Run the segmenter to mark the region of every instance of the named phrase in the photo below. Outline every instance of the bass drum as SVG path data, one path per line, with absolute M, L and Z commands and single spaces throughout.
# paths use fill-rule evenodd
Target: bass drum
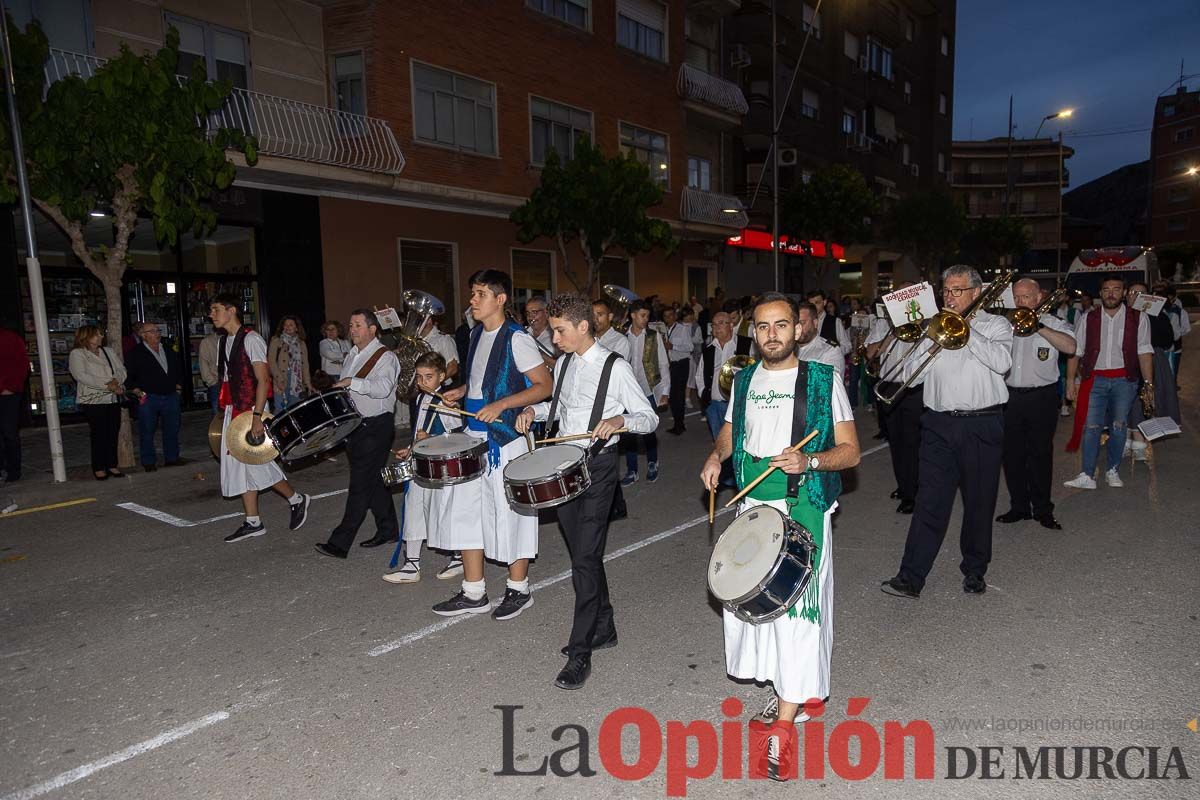
M 285 461 L 297 460 L 331 449 L 355 431 L 362 421 L 347 389 L 341 388 L 312 396 L 290 407 L 273 418 L 266 429 L 280 451 L 280 458 Z
M 755 624 L 771 621 L 781 616 L 798 601 L 812 578 L 814 543 L 809 531 L 773 507 L 760 505 L 746 510 L 737 516 L 717 541 L 709 561 L 708 582 L 710 591 L 728 610 L 744 621 Z

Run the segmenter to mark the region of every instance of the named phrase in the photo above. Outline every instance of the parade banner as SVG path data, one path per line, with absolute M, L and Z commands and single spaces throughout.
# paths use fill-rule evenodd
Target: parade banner
M 934 289 L 927 281 L 898 290 L 883 296 L 883 301 L 892 324 L 897 327 L 906 324 L 932 318 L 938 311 Z

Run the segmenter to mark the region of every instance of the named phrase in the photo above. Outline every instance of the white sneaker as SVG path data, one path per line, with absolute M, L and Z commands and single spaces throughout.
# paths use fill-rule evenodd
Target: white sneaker
M 412 559 L 406 559 L 404 563 L 398 569 L 386 574 L 382 576 L 385 581 L 396 584 L 415 583 L 420 581 L 419 561 Z
M 1148 444 L 1143 442 L 1133 442 L 1131 447 L 1132 459 L 1137 462 L 1146 462 L 1147 460 Z
M 1096 481 L 1090 476 L 1085 473 L 1081 472 L 1076 478 L 1070 481 L 1064 482 L 1064 487 L 1093 490 L 1097 488 Z
M 443 569 L 435 576 L 440 580 L 447 580 L 463 574 L 463 564 L 460 556 L 454 554 Z
M 1115 488 L 1120 488 L 1124 486 L 1123 482 L 1120 477 L 1117 469 L 1114 468 L 1107 471 L 1105 475 L 1105 479 L 1108 486 Z
M 1060 416 L 1067 417 L 1071 416 L 1071 410 L 1070 406 L 1065 405 L 1061 407 Z

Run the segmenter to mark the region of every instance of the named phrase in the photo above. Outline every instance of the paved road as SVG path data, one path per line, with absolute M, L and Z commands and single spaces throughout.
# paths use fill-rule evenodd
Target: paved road
M 233 545 L 222 544 L 238 506 L 219 497 L 216 464 L 210 461 L 106 483 L 79 481 L 57 488 L 38 479 L 18 486 L 22 507 L 91 497 L 89 502 L 0 519 L 0 798 L 372 798 L 530 796 L 665 797 L 666 758 L 641 782 L 617 780 L 602 765 L 596 740 L 604 717 L 621 706 L 643 707 L 660 720 L 722 722 L 721 701 L 734 696 L 755 712 L 767 693 L 724 676 L 719 618 L 703 583 L 709 540 L 696 473 L 709 444 L 697 419 L 682 438 L 664 436 L 663 477 L 627 491 L 631 516 L 611 530 L 609 571 L 621 645 L 595 655 L 593 677 L 583 691 L 567 693 L 551 686 L 570 624 L 571 591 L 564 542 L 553 522 L 543 525 L 534 606 L 516 620 L 440 619 L 427 610 L 455 588 L 427 573 L 419 585 L 399 587 L 380 581 L 388 553 L 356 549 L 345 563 L 320 557 L 311 549 L 341 517 L 342 494 L 316 500 L 306 528 L 289 533 L 282 500 L 263 500 L 269 535 Z M 819 789 L 835 797 L 1066 795 L 1196 797 L 1193 780 L 1012 781 L 1015 746 L 1178 746 L 1189 774 L 1200 772 L 1200 736 L 1184 727 L 1199 711 L 1196 459 L 1200 366 L 1185 359 L 1188 433 L 1156 448 L 1150 465 L 1124 466 L 1127 488 L 1054 492 L 1066 531 L 1052 534 L 1033 523 L 997 530 L 989 591 L 981 597 L 962 594 L 953 533 L 920 601 L 905 601 L 880 594 L 877 582 L 895 572 L 908 521 L 894 513 L 887 450 L 866 455 L 837 516 L 833 548 L 836 576 L 834 690 L 825 737 L 847 718 L 847 697 L 871 699 L 861 717 L 881 731 L 885 720 L 929 720 L 936 737 L 935 779 L 914 781 L 911 754 L 904 784 L 884 780 L 882 767 L 861 783 L 828 774 L 802 788 L 712 777 L 687 784 L 689 797 L 738 797 Z M 504 776 L 502 705 L 523 706 L 513 716 L 512 768 L 531 771 L 551 752 L 577 743 L 578 729 L 553 732 L 568 723 L 586 729 L 592 777 Z M 1004 746 L 1005 780 L 947 780 L 947 747 Z M 293 474 L 302 490 L 322 494 L 344 488 L 345 463 L 339 456 Z M 1074 457 L 1057 459 L 1055 485 L 1078 471 Z M 502 571 L 488 568 L 492 597 L 502 593 Z M 121 507 L 132 502 L 161 513 L 158 520 Z M 872 448 L 873 421 L 861 419 L 864 448 Z M 635 738 L 627 731 L 624 758 L 635 762 Z M 199 456 L 201 439 L 192 429 L 186 451 Z M 563 759 L 574 770 L 578 751 Z

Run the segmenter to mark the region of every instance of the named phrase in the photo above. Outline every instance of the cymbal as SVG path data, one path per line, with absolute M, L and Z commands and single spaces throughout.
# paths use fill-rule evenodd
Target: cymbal
M 221 451 L 222 432 L 224 417 L 223 413 L 213 417 L 208 428 L 208 441 L 212 455 L 220 461 Z
M 238 460 L 251 465 L 263 465 L 279 457 L 279 450 L 269 436 L 265 436 L 263 441 L 257 445 L 248 440 L 254 416 L 249 412 L 244 412 L 231 420 L 226 430 L 226 439 L 230 453 Z M 262 419 L 265 426 L 269 422 L 270 416 L 264 412 Z

